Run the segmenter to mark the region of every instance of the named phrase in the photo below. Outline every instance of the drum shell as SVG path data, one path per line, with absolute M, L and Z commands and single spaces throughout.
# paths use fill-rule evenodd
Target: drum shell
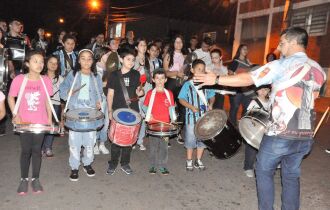
M 43 134 L 59 134 L 60 132 L 60 127 L 57 125 L 53 125 L 35 124 L 14 124 L 13 129 L 14 132 L 21 133 L 26 133 Z
M 131 146 L 135 144 L 137 140 L 141 125 L 140 123 L 133 125 L 124 125 L 118 122 L 114 119 L 111 120 L 110 128 L 108 134 L 109 138 L 111 142 L 120 146 Z
M 64 115 L 65 119 L 65 123 L 64 124 L 68 129 L 79 132 L 86 132 L 99 130 L 104 124 L 104 115 L 103 112 L 100 116 L 93 119 L 92 118 L 88 120 L 82 119 L 75 119 L 71 117 L 69 117 L 70 115 L 70 111 L 72 110 L 70 110 Z
M 207 140 L 203 140 L 203 143 L 207 146 L 208 150 L 212 152 L 215 157 L 219 159 L 227 159 L 231 157 L 236 154 L 239 150 L 242 143 L 242 138 L 236 128 L 227 120 L 227 122 L 223 129 L 222 129 L 220 133 L 211 139 Z
M 260 144 L 265 133 L 270 123 L 269 117 L 269 113 L 266 112 L 261 110 L 253 110 L 249 112 L 244 116 L 242 118 L 239 122 L 239 131 L 241 135 L 249 145 L 253 146 L 254 148 L 259 149 Z
M 151 136 L 162 137 L 169 137 L 177 135 L 179 131 L 178 130 L 176 126 L 172 125 L 171 126 L 167 125 L 159 125 L 162 123 L 157 123 L 156 126 L 155 126 L 148 124 L 147 125 L 146 133 Z

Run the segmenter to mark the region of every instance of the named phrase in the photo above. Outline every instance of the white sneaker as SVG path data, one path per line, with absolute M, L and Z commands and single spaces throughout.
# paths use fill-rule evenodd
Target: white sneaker
M 97 143 L 94 147 L 94 155 L 99 155 L 100 153 L 100 151 L 98 146 Z
M 255 177 L 254 170 L 246 170 L 244 171 L 246 175 L 246 176 L 250 178 L 254 178 Z
M 145 151 L 146 149 L 146 147 L 142 144 L 140 144 L 139 147 L 141 151 Z
M 104 154 L 109 154 L 109 150 L 106 148 L 104 144 L 100 144 L 99 147 L 99 152 L 102 152 Z

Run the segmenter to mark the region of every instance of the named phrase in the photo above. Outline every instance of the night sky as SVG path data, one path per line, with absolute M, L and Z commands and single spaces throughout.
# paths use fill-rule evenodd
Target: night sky
M 32 38 L 34 37 L 38 27 L 44 27 L 46 30 L 56 34 L 62 29 L 69 31 L 74 31 L 78 32 L 81 42 L 86 42 L 91 36 L 104 31 L 104 13 L 98 13 L 97 18 L 92 20 L 88 18 L 90 12 L 87 6 L 87 0 L 0 0 L 0 18 L 8 21 L 12 18 L 20 18 L 24 23 L 25 32 Z M 111 7 L 134 7 L 138 5 L 146 5 L 142 7 L 121 10 L 110 8 L 110 14 L 125 14 L 129 16 L 134 13 L 157 15 L 170 18 L 190 20 L 221 25 L 227 25 L 232 23 L 236 14 L 235 5 L 231 4 L 227 7 L 223 7 L 223 0 L 110 0 L 109 2 Z M 58 18 L 62 16 L 65 20 L 65 24 L 58 24 Z M 105 1 L 99 0 L 104 3 Z

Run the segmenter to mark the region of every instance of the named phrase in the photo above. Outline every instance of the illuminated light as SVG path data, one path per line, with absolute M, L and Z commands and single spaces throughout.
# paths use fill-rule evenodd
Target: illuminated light
M 97 0 L 90 0 L 89 5 L 92 9 L 95 9 L 93 10 L 99 9 L 100 5 L 100 2 Z
M 47 32 L 46 31 L 45 36 L 49 38 L 50 37 L 53 35 L 49 32 Z
M 59 17 L 58 22 L 62 24 L 65 22 L 64 19 L 65 18 L 60 18 Z

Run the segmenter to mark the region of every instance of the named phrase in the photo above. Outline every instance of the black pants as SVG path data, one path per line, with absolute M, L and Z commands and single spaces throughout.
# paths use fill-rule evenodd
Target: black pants
M 224 105 L 224 98 L 225 96 L 221 94 L 216 93 L 215 96 L 215 101 L 213 107 L 215 109 L 223 109 Z
M 109 167 L 114 168 L 116 168 L 118 164 L 119 160 L 120 152 L 121 154 L 121 162 L 120 160 L 121 166 L 123 166 L 128 165 L 130 162 L 130 157 L 132 149 L 132 147 L 131 146 L 125 147 L 120 146 L 113 143 L 111 145 L 111 160 L 107 163 L 109 163 Z
M 22 133 L 21 135 L 20 133 L 21 153 L 20 163 L 21 169 L 21 178 L 28 178 L 30 162 L 32 155 L 32 178 L 39 178 L 40 171 L 41 165 L 41 147 L 43 142 L 44 136 L 44 134 Z

